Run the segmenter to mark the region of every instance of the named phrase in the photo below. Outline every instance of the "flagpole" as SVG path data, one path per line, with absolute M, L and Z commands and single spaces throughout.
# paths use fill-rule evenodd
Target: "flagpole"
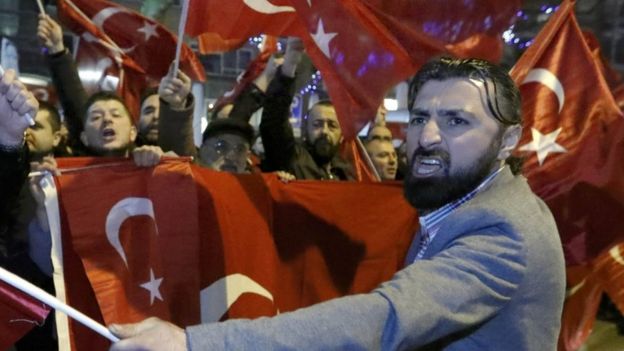
M 45 15 L 45 11 L 42 3 L 42 0 L 36 0 L 40 13 Z
M 173 74 L 172 78 L 176 77 L 178 72 L 182 45 L 184 38 L 184 33 L 186 25 L 188 14 L 188 0 L 182 0 L 182 8 L 180 17 L 179 21 L 178 34 L 174 64 Z
M 29 282 L 6 270 L 0 266 L 0 280 L 1 280 L 42 302 L 58 311 L 60 311 L 111 341 L 116 342 L 120 340 L 105 327 L 94 320 L 68 305 L 62 302 L 53 296 Z
M 27 120 L 30 126 L 34 126 L 35 124 L 34 120 L 30 113 L 26 113 L 24 116 Z M 0 66 L 0 77 L 4 76 L 5 72 L 1 64 Z

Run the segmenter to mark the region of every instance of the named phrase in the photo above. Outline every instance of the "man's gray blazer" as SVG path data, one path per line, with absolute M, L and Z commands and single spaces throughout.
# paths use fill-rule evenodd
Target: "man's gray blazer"
M 556 350 L 565 288 L 564 260 L 560 241 L 552 215 L 543 202 L 533 194 L 522 176 L 513 176 L 506 167 L 489 186 L 444 219 L 438 232 L 422 259 L 408 265 L 387 282 L 370 293 L 343 297 L 275 317 L 252 320 L 235 320 L 186 328 L 189 350 L 430 350 Z

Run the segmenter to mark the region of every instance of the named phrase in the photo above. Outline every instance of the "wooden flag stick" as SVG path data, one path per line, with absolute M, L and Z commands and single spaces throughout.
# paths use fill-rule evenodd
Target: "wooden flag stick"
M 188 13 L 188 6 L 189 0 L 182 0 L 182 8 L 180 17 L 179 21 L 178 34 L 176 49 L 174 64 L 174 68 L 172 74 L 173 74 L 172 78 L 176 77 L 178 72 L 181 53 L 182 46 L 184 39 L 184 35 Z
M 120 340 L 105 327 L 94 320 L 68 305 L 62 302 L 55 297 L 27 281 L 8 271 L 1 267 L 0 268 L 0 280 L 1 280 L 55 309 L 64 313 L 75 320 L 113 342 L 116 342 Z

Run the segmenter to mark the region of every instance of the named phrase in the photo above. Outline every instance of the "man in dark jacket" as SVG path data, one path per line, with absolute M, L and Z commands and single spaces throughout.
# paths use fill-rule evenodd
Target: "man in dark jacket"
M 336 112 L 331 102 L 323 100 L 312 106 L 304 119 L 302 127 L 302 143 L 296 140 L 291 126 L 289 122 L 290 112 L 290 106 L 293 99 L 296 67 L 301 58 L 303 47 L 301 40 L 296 38 L 289 38 L 283 63 L 268 87 L 260 127 L 260 131 L 265 152 L 264 171 L 286 171 L 293 174 L 297 179 L 338 180 L 353 180 L 352 167 L 338 155 L 339 146 L 343 139 L 341 129 L 337 119 Z

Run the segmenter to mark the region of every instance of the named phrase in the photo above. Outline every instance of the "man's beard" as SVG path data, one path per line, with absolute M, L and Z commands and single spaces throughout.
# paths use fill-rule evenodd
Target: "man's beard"
M 324 165 L 329 163 L 334 157 L 337 153 L 339 148 L 339 144 L 333 145 L 328 137 L 322 135 L 317 138 L 313 143 L 308 143 L 308 146 L 314 159 L 318 165 Z
M 412 157 L 410 165 L 404 181 L 404 195 L 407 201 L 414 207 L 420 210 L 434 210 L 444 205 L 460 198 L 476 188 L 490 173 L 494 165 L 498 162 L 497 157 L 501 142 L 499 138 L 494 138 L 491 145 L 483 156 L 477 160 L 473 166 L 467 169 L 460 170 L 454 175 L 449 175 L 450 156 L 446 151 L 438 150 L 432 150 L 428 151 L 421 148 L 416 149 Z M 418 157 L 438 156 L 442 159 L 445 167 L 445 175 L 421 178 L 417 178 L 412 174 L 414 163 Z

